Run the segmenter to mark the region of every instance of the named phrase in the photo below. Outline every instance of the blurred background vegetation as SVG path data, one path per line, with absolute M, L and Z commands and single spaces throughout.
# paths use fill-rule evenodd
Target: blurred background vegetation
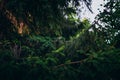
M 93 0 L 0 0 L 0 80 L 120 80 L 120 35 L 120 0 L 105 0 L 107 4 L 103 5 L 105 9 L 99 13 L 92 24 L 88 19 L 80 20 L 78 16 L 81 11 L 81 7 L 84 3 L 84 5 L 92 14 L 91 4 Z

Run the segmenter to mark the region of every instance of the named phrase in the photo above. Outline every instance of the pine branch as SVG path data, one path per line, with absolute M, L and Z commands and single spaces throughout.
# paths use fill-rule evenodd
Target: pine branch
M 83 60 L 71 62 L 58 65 L 54 67 L 54 69 L 68 65 L 77 64 L 81 64 L 86 61 L 87 61 L 87 59 L 83 59 Z

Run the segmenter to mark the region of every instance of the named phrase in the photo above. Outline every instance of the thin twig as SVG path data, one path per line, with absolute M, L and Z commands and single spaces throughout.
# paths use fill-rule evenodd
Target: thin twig
M 80 63 L 80 64 L 86 61 L 88 59 L 83 59 L 83 60 L 71 62 L 70 63 L 66 63 L 55 66 L 54 69 L 58 68 L 59 67 L 66 66 L 67 65 L 76 64 Z

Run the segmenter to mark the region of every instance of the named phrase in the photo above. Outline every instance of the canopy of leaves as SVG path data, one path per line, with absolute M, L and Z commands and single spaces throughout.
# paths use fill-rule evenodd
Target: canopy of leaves
M 39 34 L 40 33 L 42 33 L 42 35 L 48 34 L 52 32 L 53 32 L 54 34 L 55 30 L 59 30 L 57 31 L 60 32 L 60 27 L 63 27 L 65 23 L 66 25 L 69 24 L 71 25 L 70 21 L 68 20 L 70 19 L 66 19 L 65 16 L 70 16 L 68 15 L 76 14 L 76 10 L 79 10 L 78 6 L 80 6 L 80 3 L 83 2 L 85 3 L 88 8 L 89 9 L 90 9 L 91 1 L 92 0 L 35 0 L 37 1 L 31 0 L 21 0 L 23 1 L 17 0 L 1 0 L 0 3 L 1 6 L 0 7 L 1 14 L 0 16 L 6 17 L 6 15 L 9 20 L 8 22 L 13 22 L 11 23 L 15 26 L 19 26 L 19 23 L 23 22 L 24 23 L 33 31 L 31 32 L 35 32 Z M 2 26 L 5 24 L 0 25 Z M 57 32 L 56 33 L 58 36 Z
M 96 18 L 96 23 L 98 27 L 99 25 L 99 34 L 101 34 L 103 36 L 107 43 L 115 46 L 118 47 L 118 45 L 120 41 L 119 42 L 119 37 L 120 31 L 119 33 L 120 29 L 120 17 L 119 19 L 120 13 L 120 1 L 118 0 L 108 0 L 108 2 L 103 6 L 105 7 L 104 11 L 99 14 L 98 15 Z

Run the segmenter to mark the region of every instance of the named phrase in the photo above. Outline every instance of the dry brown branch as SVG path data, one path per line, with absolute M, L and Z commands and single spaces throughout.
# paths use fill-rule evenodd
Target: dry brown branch
M 58 65 L 53 68 L 55 69 L 63 66 L 75 64 L 80 64 L 86 61 L 87 61 L 87 59 L 83 59 L 83 60 L 71 62 Z

